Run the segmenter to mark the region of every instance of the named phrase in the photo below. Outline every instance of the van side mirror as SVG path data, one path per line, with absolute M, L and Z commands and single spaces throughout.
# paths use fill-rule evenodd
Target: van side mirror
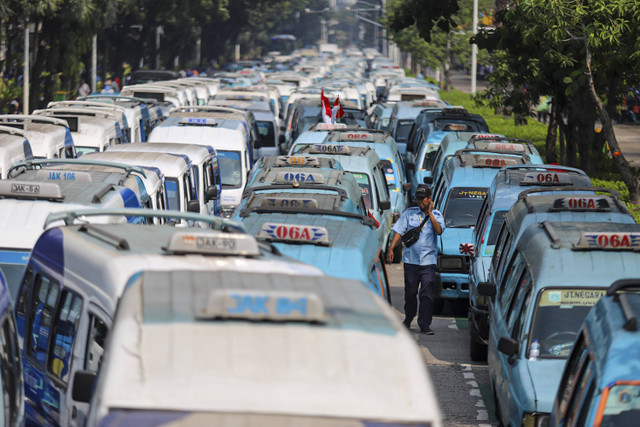
M 206 201 L 209 201 L 214 200 L 218 198 L 218 189 L 215 185 L 211 185 L 207 187 L 205 197 L 206 195 Z
M 379 206 L 381 211 L 382 210 L 389 210 L 391 207 L 391 202 L 387 200 L 385 201 L 380 201 Z
M 477 288 L 478 294 L 484 296 L 489 297 L 493 297 L 497 294 L 497 289 L 495 284 L 491 282 L 481 282 L 477 284 Z
M 187 204 L 187 212 L 198 213 L 200 212 L 200 204 L 198 200 L 190 200 Z
M 429 185 L 431 185 L 433 182 L 433 177 L 424 177 L 423 179 L 423 183 Z
M 88 371 L 76 371 L 73 376 L 72 391 L 72 399 L 77 402 L 86 403 L 90 403 L 97 374 L 96 372 Z
M 509 337 L 501 337 L 498 343 L 498 350 L 504 354 L 510 357 L 514 356 L 518 353 L 519 344 L 516 340 Z

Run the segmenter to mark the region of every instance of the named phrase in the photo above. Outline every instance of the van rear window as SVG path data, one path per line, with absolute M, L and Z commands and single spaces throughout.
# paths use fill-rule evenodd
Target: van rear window
M 276 145 L 274 127 L 273 122 L 261 121 L 257 121 L 258 130 L 260 137 L 260 147 L 273 147 Z

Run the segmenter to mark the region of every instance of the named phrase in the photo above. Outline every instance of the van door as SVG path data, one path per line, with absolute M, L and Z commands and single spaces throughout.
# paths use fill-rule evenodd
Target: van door
M 89 303 L 87 310 L 83 318 L 83 324 L 87 324 L 86 333 L 78 337 L 74 351 L 74 356 L 78 366 L 74 366 L 73 372 L 80 370 L 98 372 L 102 361 L 105 349 L 107 335 L 111 327 L 111 319 L 108 315 L 105 310 L 93 303 Z M 69 424 L 73 426 L 84 426 L 86 422 L 86 418 L 89 411 L 89 404 L 85 403 L 77 402 L 72 399 L 71 388 L 69 385 L 69 394 L 67 400 L 71 416 Z

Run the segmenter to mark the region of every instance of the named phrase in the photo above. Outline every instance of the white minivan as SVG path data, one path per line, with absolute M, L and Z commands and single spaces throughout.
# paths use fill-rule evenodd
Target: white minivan
M 245 134 L 239 129 L 220 127 L 215 119 L 198 117 L 175 117 L 171 116 L 152 131 L 149 137 L 149 143 L 163 142 L 196 144 L 214 147 L 217 153 L 220 170 L 222 190 L 221 195 L 221 216 L 228 218 L 232 216 L 242 197 L 242 193 L 246 185 L 248 174 L 251 167 Z
M 5 126 L 14 127 L 24 130 L 31 146 L 34 158 L 48 159 L 59 158 L 75 158 L 76 154 L 73 139 L 67 123 L 65 120 L 42 116 L 32 115 L 0 115 L 0 125 Z

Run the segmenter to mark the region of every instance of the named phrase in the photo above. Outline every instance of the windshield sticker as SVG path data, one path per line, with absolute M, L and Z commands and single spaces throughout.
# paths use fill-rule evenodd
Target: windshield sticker
M 547 290 L 543 292 L 540 302 L 540 307 L 549 307 L 558 306 L 562 308 L 570 308 L 576 306 L 593 306 L 600 298 L 606 294 L 606 290 L 594 289 L 563 289 L 561 290 Z

